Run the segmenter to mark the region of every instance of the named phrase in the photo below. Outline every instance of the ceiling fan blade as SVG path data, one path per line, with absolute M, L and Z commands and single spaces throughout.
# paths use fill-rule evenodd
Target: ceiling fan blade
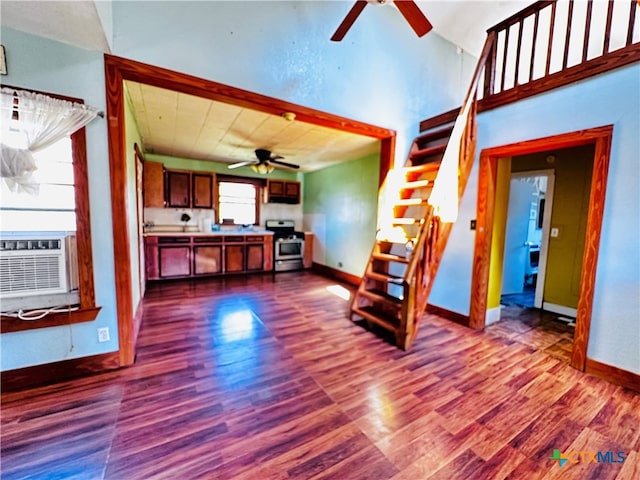
M 252 160 L 248 161 L 245 161 L 232 164 L 228 165 L 227 168 L 229 169 L 233 169 L 245 166 L 250 165 L 257 163 L 256 161 Z
M 330 40 L 338 42 L 342 40 L 355 21 L 362 11 L 367 4 L 367 0 L 357 0 L 340 25 L 336 31 L 333 35 Z
M 299 165 L 293 164 L 287 162 L 283 162 L 276 159 L 271 159 L 270 162 L 271 163 L 284 166 L 289 168 L 296 169 L 300 168 Z
M 410 25 L 418 36 L 421 37 L 427 33 L 433 28 L 432 25 L 413 0 L 395 0 L 394 4 Z

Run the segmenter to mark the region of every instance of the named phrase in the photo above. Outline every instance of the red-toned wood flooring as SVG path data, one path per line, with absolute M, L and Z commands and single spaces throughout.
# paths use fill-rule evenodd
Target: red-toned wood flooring
M 572 369 L 565 362 L 534 347 L 500 335 L 475 331 L 429 314 L 425 317 L 413 349 L 405 353 L 348 320 L 348 303 L 325 289 L 336 283 L 307 271 L 151 285 L 144 301 L 145 310 L 136 364 L 130 368 L 2 396 L 2 478 L 73 479 L 303 479 L 310 478 L 359 479 L 640 479 L 640 395 Z M 576 454 L 563 466 L 550 458 L 556 448 L 561 452 L 615 452 L 601 459 L 619 460 L 621 451 L 625 462 L 595 462 L 592 453 Z

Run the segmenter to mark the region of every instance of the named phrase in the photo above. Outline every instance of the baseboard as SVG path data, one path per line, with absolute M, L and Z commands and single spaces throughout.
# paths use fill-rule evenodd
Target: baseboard
M 542 308 L 543 310 L 574 318 L 578 317 L 577 316 L 577 310 L 573 308 L 547 302 L 543 302 Z
M 491 308 L 487 308 L 485 318 L 485 326 L 487 326 L 493 323 L 495 323 L 499 321 L 501 317 L 501 308 L 503 308 L 499 305 L 498 307 Z
M 85 376 L 119 368 L 119 353 L 116 351 L 103 354 L 85 357 L 6 371 L 0 373 L 2 392 L 13 391 L 55 383 L 79 377 Z
M 468 327 L 470 321 L 468 316 L 442 308 L 434 305 L 428 304 L 426 310 L 427 312 Z
M 640 375 L 609 365 L 601 363 L 587 357 L 585 367 L 585 372 L 604 379 L 610 382 L 638 392 L 640 392 Z
M 324 276 L 330 278 L 355 286 L 360 285 L 361 277 L 338 270 L 328 266 L 319 264 L 314 262 L 312 265 L 312 269 L 314 272 Z

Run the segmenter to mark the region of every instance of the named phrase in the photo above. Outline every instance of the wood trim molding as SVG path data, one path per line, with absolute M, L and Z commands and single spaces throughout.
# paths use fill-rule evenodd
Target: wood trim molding
M 435 315 L 446 319 L 467 327 L 470 326 L 469 321 L 469 316 L 430 304 L 428 304 L 426 309 L 427 313 Z
M 1 380 L 1 387 L 3 392 L 15 391 L 33 387 L 46 385 L 119 368 L 118 352 L 111 352 L 107 353 L 46 364 L 5 371 L 0 374 Z
M 134 363 L 137 330 L 132 297 L 131 264 L 126 201 L 126 153 L 125 149 L 123 80 L 129 80 L 273 114 L 279 115 L 284 111 L 294 112 L 298 121 L 331 128 L 374 138 L 381 140 L 380 167 L 381 174 L 393 165 L 396 135 L 395 131 L 284 101 L 171 70 L 105 54 L 105 72 L 110 171 L 111 177 L 112 222 L 114 246 L 114 264 L 116 280 L 116 305 L 117 309 L 121 367 Z
M 357 287 L 361 281 L 361 277 L 338 270 L 328 266 L 313 262 L 312 269 L 314 272 L 329 278 L 352 285 Z
M 44 328 L 86 322 L 95 320 L 102 307 L 95 307 L 93 308 L 81 308 L 75 311 L 70 312 L 52 313 L 37 321 L 27 321 L 5 316 L 2 316 L 1 327 L 0 333 L 4 333 L 31 330 L 37 328 Z
M 591 144 L 595 145 L 595 156 L 593 166 L 584 255 L 583 254 L 578 308 L 571 363 L 574 368 L 584 372 L 590 327 L 595 279 L 604 206 L 613 125 L 605 126 L 486 149 L 481 152 L 477 207 L 477 226 L 473 262 L 473 269 L 471 289 L 470 324 L 473 328 L 483 328 L 485 324 L 492 233 L 496 183 L 497 161 L 501 158 Z
M 640 375 L 606 364 L 587 358 L 585 366 L 585 372 L 604 379 L 610 382 L 635 391 L 640 393 Z

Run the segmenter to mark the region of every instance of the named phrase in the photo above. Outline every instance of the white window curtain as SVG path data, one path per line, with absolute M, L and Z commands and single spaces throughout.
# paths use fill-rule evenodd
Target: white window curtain
M 1 91 L 0 116 L 0 176 L 12 191 L 37 194 L 39 188 L 31 176 L 37 167 L 32 153 L 48 146 L 69 135 L 88 124 L 98 114 L 98 110 L 86 105 L 50 97 L 46 95 L 3 87 Z

